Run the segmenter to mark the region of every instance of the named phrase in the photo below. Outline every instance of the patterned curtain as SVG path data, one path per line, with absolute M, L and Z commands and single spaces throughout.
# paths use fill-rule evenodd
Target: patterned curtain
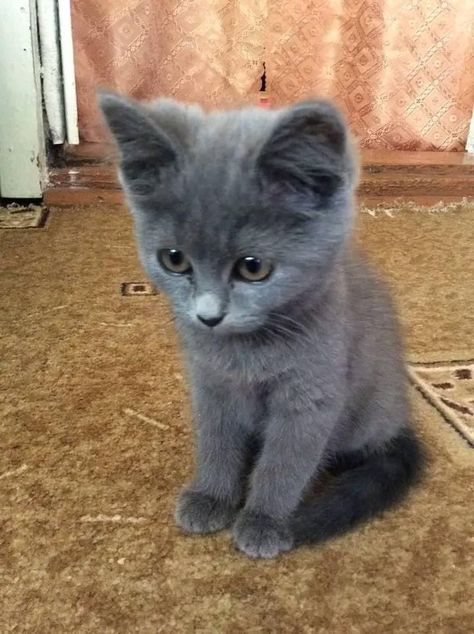
M 434 150 L 464 150 L 474 99 L 474 0 L 290 0 L 139 0 L 72 0 L 80 131 L 84 141 L 101 141 L 106 136 L 95 106 L 95 88 L 103 85 L 143 99 L 166 95 L 212 107 L 256 103 L 265 62 L 268 94 L 272 105 L 278 106 L 313 95 L 330 97 L 336 100 L 345 112 L 362 146 L 374 148 Z

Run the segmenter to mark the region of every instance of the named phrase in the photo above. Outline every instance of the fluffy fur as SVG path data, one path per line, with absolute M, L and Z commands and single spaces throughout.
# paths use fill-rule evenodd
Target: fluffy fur
M 199 533 L 215 531 L 232 525 L 236 546 L 251 557 L 274 557 L 298 544 L 320 541 L 344 531 L 399 501 L 418 475 L 422 461 L 419 445 L 411 429 L 404 365 L 395 314 L 388 292 L 350 242 L 357 170 L 345 121 L 333 105 L 322 101 L 308 101 L 276 112 L 253 108 L 205 114 L 199 109 L 167 100 L 142 105 L 112 94 L 101 95 L 101 107 L 120 150 L 120 177 L 134 218 L 141 261 L 149 276 L 171 299 L 188 369 L 194 413 L 197 461 L 195 478 L 178 499 L 176 520 L 185 531 Z M 270 277 L 254 284 L 235 277 L 235 262 L 245 256 L 257 257 L 273 266 Z M 163 249 L 179 249 L 190 261 L 193 271 L 185 275 L 170 274 L 160 264 L 158 253 Z M 311 495 L 316 478 L 332 473 L 319 495 Z

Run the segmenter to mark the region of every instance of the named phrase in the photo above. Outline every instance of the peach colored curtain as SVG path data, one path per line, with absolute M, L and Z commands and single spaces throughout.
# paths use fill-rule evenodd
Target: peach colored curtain
M 212 107 L 256 103 L 264 61 L 267 69 L 267 86 L 272 105 L 281 105 L 312 95 L 333 97 L 345 112 L 362 145 L 371 148 L 463 150 L 474 101 L 474 0 L 268 0 L 78 0 L 72 0 L 80 130 L 83 141 L 100 141 L 106 136 L 96 110 L 94 92 L 97 85 L 107 86 L 140 98 L 166 95 Z

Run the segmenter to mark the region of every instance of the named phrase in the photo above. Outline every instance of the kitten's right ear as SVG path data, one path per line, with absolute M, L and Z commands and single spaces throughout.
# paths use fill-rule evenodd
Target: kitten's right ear
M 153 190 L 160 175 L 160 170 L 177 162 L 177 151 L 174 144 L 167 134 L 156 124 L 145 108 L 138 103 L 114 93 L 101 91 L 98 95 L 98 103 L 107 124 L 116 142 L 120 152 L 120 168 L 124 181 L 125 186 L 129 189 L 131 194 L 145 195 Z
M 281 115 L 260 153 L 257 165 L 265 176 L 270 180 L 305 188 L 321 196 L 329 196 L 347 183 L 352 185 L 355 180 L 354 162 L 350 148 L 349 135 L 345 121 L 341 113 L 332 103 L 322 100 L 313 100 L 297 104 L 282 111 Z

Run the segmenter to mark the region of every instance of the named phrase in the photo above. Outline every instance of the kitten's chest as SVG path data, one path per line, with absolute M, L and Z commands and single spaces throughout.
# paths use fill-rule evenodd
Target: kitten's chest
M 203 371 L 220 377 L 224 380 L 228 381 L 240 389 L 252 389 L 258 386 L 264 386 L 272 382 L 281 374 L 285 373 L 297 364 L 297 355 L 286 352 L 275 346 L 261 347 L 253 346 L 250 342 L 242 345 L 234 344 L 229 345 L 203 346 L 191 351 L 190 359 L 193 365 L 201 367 Z

